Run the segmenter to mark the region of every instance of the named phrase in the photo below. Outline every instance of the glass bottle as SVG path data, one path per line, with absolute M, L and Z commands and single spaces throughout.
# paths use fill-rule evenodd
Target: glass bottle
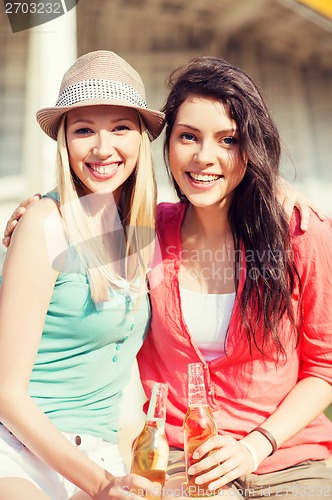
M 169 454 L 169 447 L 165 432 L 166 408 L 168 389 L 168 385 L 164 383 L 154 383 L 144 428 L 134 442 L 133 446 L 132 457 L 131 472 L 146 477 L 157 485 L 156 491 L 159 491 L 164 485 Z M 160 493 L 155 495 L 147 495 L 147 497 L 152 498 L 160 497 Z
M 204 380 L 203 363 L 192 363 L 188 365 L 188 409 L 183 423 L 184 443 L 185 460 L 188 492 L 190 496 L 202 496 L 207 495 L 208 483 L 197 485 L 195 482 L 196 475 L 192 475 L 188 474 L 188 468 L 199 460 L 193 460 L 193 454 L 197 447 L 199 446 L 209 438 L 217 434 L 217 426 L 213 415 L 207 403 L 206 390 Z M 209 490 L 209 496 L 213 493 Z

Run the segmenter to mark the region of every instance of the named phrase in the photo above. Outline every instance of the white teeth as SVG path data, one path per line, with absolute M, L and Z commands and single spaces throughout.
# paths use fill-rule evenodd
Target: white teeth
M 109 174 L 116 169 L 118 165 L 102 166 L 94 166 L 90 164 L 88 164 L 91 169 L 96 172 L 100 174 Z
M 191 173 L 190 171 L 189 176 L 196 181 L 209 182 L 214 181 L 220 178 L 222 176 L 217 175 L 199 174 L 192 172 Z

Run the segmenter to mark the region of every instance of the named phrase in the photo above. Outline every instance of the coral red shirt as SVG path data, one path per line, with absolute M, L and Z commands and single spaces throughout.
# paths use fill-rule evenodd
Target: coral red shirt
M 270 416 L 299 380 L 309 376 L 319 377 L 332 384 L 332 232 L 329 222 L 322 222 L 313 214 L 310 219 L 309 230 L 304 233 L 300 231 L 297 211 L 291 220 L 292 242 L 296 264 L 303 286 L 304 319 L 301 328 L 301 341 L 295 349 L 289 341 L 286 347 L 287 359 L 276 364 L 274 360 L 265 358 L 254 347 L 250 354 L 244 332 L 240 327 L 240 316 L 236 298 L 230 322 L 226 346 L 227 354 L 207 363 L 190 335 L 181 311 L 178 275 L 180 264 L 181 248 L 180 229 L 186 207 L 183 203 L 164 203 L 158 206 L 157 225 L 163 260 L 150 272 L 152 315 L 150 330 L 138 355 L 139 368 L 144 389 L 149 398 L 154 380 L 168 382 L 170 387 L 167 410 L 167 434 L 170 445 L 183 448 L 182 425 L 187 407 L 187 363 L 202 362 L 205 368 L 205 379 L 208 390 L 208 401 L 216 419 L 219 433 L 241 439 Z M 321 414 L 279 448 L 275 454 L 265 459 L 259 466 L 258 473 L 276 471 L 310 459 L 315 460 L 327 459 L 332 452 L 332 424 L 325 415 Z M 287 319 L 281 327 L 280 336 L 287 335 Z M 294 290 L 293 299 L 296 305 L 298 290 Z M 244 280 L 241 276 L 239 286 L 239 291 Z

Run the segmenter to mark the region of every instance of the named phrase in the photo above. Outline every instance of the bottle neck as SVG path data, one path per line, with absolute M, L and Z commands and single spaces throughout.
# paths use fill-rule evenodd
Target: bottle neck
M 165 419 L 158 419 L 150 420 L 147 418 L 145 423 L 145 427 L 143 427 L 151 433 L 158 433 L 158 435 L 166 434 L 165 433 Z
M 188 365 L 188 407 L 199 406 L 207 406 L 207 401 L 206 390 L 204 380 L 203 367 L 201 363 L 197 363 Z
M 155 422 L 159 424 L 158 427 L 165 423 L 166 415 L 166 407 L 168 387 L 167 384 L 155 383 L 153 387 L 152 393 L 148 409 L 146 420 L 148 422 Z
M 194 385 L 196 386 L 189 386 L 188 397 L 188 405 L 189 407 L 200 406 L 207 406 L 207 398 L 206 394 L 205 387 L 204 385 L 200 386 Z

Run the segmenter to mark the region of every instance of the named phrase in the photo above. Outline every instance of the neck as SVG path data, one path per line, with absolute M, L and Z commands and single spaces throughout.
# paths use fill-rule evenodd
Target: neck
M 123 233 L 115 233 L 115 231 L 122 230 L 122 225 L 118 211 L 117 201 L 111 192 L 94 192 L 81 197 L 80 200 L 86 212 L 88 218 L 93 225 L 97 234 L 102 235 L 104 234 L 109 236 Z
M 105 193 L 101 192 L 95 192 L 87 195 L 81 198 L 82 203 L 90 214 L 92 216 L 102 213 L 106 210 L 110 213 L 116 213 L 117 211 L 118 200 L 114 199 L 113 193 L 109 192 Z
M 231 234 L 231 229 L 228 220 L 228 212 L 222 208 L 215 205 L 208 207 L 196 207 L 192 205 L 189 205 L 186 215 L 186 225 L 192 234 L 194 233 L 205 238 L 218 238 Z

